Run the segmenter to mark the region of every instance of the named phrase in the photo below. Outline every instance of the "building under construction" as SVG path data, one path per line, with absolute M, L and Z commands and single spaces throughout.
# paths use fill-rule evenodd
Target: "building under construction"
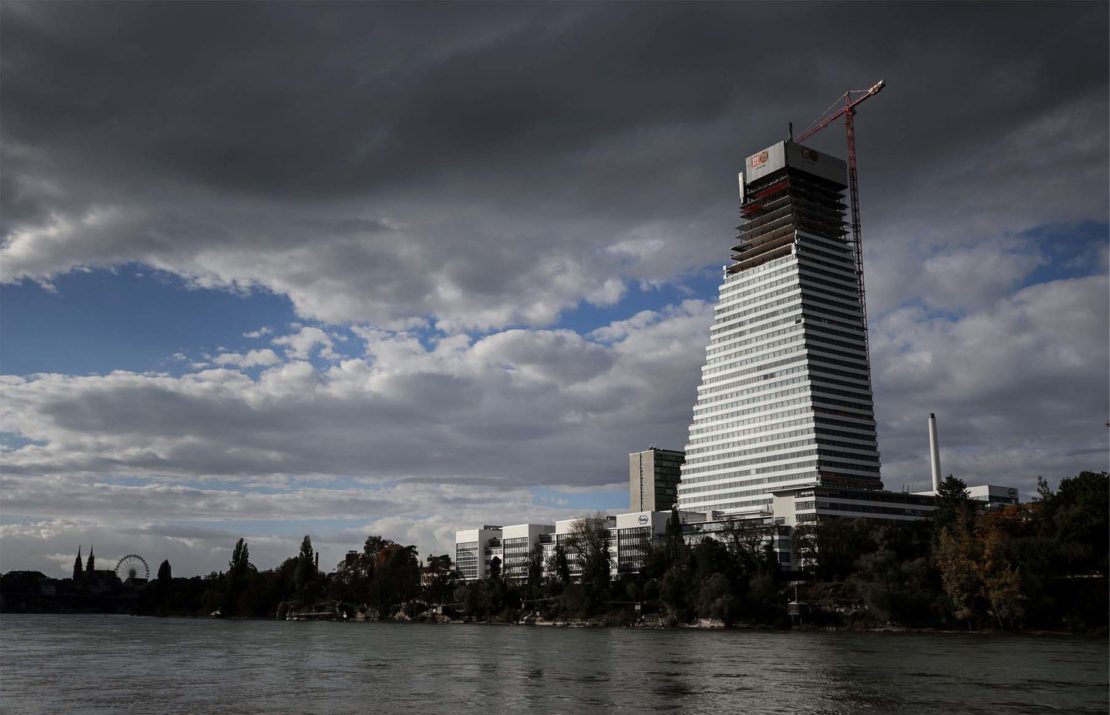
M 845 216 L 849 174 L 847 162 L 785 139 L 747 158 L 740 180 L 741 223 L 730 266 L 725 269 L 691 426 L 678 494 L 679 509 L 734 514 L 769 511 L 775 491 L 819 485 L 858 489 L 882 489 L 874 418 L 861 273 L 857 245 Z

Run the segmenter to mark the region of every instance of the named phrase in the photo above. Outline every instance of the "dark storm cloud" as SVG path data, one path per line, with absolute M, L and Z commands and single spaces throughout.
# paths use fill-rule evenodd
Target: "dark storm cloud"
M 951 237 L 1105 216 L 1106 200 L 1088 186 L 1106 183 L 1106 5 L 969 4 L 522 4 L 5 4 L 2 29 L 4 279 L 44 279 L 73 269 L 139 262 L 176 272 L 205 286 L 260 287 L 288 295 L 301 315 L 328 321 L 400 321 L 431 316 L 455 328 L 548 324 L 581 300 L 604 304 L 617 300 L 630 280 L 668 281 L 698 267 L 723 261 L 735 215 L 734 176 L 745 155 L 783 135 L 788 118 L 802 126 L 843 90 L 886 78 L 890 88 L 859 115 L 865 213 L 880 274 L 893 276 L 912 257 L 883 253 L 910 235 L 943 242 Z M 871 308 L 884 311 L 908 296 L 880 278 Z M 1051 186 L 1038 185 L 1035 174 L 1046 162 L 1060 173 Z M 815 141 L 841 150 L 836 127 Z M 1060 152 L 1059 143 L 1078 136 L 1086 140 Z M 1036 191 L 1042 201 L 1013 203 Z
M 1105 87 L 1105 5 L 1070 4 L 1066 13 L 1050 5 L 839 5 L 835 4 L 527 5 L 53 3 L 6 6 L 3 28 L 5 141 L 67 171 L 96 175 L 106 192 L 146 182 L 152 173 L 225 191 L 304 198 L 474 182 L 521 194 L 543 189 L 569 195 L 615 194 L 642 210 L 656 205 L 632 200 L 645 186 L 661 197 L 666 176 L 627 174 L 619 184 L 569 172 L 553 175 L 569 157 L 641 128 L 719 125 L 707 142 L 700 132 L 675 137 L 704 175 L 695 187 L 674 187 L 676 203 L 734 171 L 742 155 L 782 135 L 786 120 L 806 121 L 843 89 L 871 83 L 883 70 L 894 74 L 889 97 L 864 120 L 867 146 L 895 147 L 892 164 L 929 146 L 955 150 L 1002 130 L 1014 119 Z M 648 145 L 636 168 L 651 168 L 654 147 Z M 871 155 L 872 172 L 884 166 Z

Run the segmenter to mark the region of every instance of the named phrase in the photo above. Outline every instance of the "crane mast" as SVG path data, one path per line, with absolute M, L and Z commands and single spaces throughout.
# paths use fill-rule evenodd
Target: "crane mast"
M 867 321 L 864 280 L 862 245 L 862 232 L 860 216 L 854 121 L 856 107 L 885 88 L 885 81 L 881 80 L 866 90 L 849 90 L 839 98 L 811 125 L 793 140 L 799 144 L 843 117 L 846 131 L 850 210 L 852 237 L 859 283 L 859 297 L 865 340 L 867 345 Z

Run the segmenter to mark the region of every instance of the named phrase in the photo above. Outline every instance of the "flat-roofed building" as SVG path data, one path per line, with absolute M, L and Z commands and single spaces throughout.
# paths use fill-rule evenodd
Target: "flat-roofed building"
M 489 574 L 489 565 L 491 557 L 497 554 L 495 550 L 499 550 L 502 531 L 502 527 L 493 525 L 484 525 L 480 528 L 457 531 L 455 541 L 455 568 L 463 580 L 474 580 L 487 578 Z
M 647 510 L 616 515 L 610 539 L 613 562 L 612 575 L 637 573 L 643 568 L 652 548 L 664 540 L 668 521 L 671 517 L 672 511 L 648 511 Z M 706 518 L 706 514 L 699 512 L 678 512 L 679 521 L 682 525 L 703 522 Z
M 1019 492 L 1016 488 L 1000 485 L 976 485 L 967 487 L 967 494 L 971 500 L 986 503 L 987 508 L 998 508 L 1019 503 Z
M 983 484 L 967 486 L 965 491 L 969 499 L 982 505 L 989 509 L 995 509 L 1019 503 L 1019 490 L 1013 487 L 1002 485 Z M 915 494 L 927 496 L 936 496 L 937 492 L 933 490 L 920 492 L 915 492 Z
M 502 574 L 504 579 L 520 582 L 527 580 L 531 553 L 535 546 L 540 544 L 543 536 L 553 534 L 555 530 L 555 526 L 551 524 L 538 524 L 526 523 L 502 527 L 501 539 Z
M 629 454 L 629 480 L 630 512 L 669 510 L 675 505 L 682 464 L 685 458 L 685 452 L 662 449 L 652 446 L 646 450 Z
M 935 508 L 935 498 L 927 495 L 879 490 L 865 490 L 818 486 L 814 487 L 799 487 L 777 491 L 773 495 L 773 515 L 775 523 L 793 527 L 816 522 L 828 518 L 859 518 L 898 521 L 912 521 L 927 518 Z

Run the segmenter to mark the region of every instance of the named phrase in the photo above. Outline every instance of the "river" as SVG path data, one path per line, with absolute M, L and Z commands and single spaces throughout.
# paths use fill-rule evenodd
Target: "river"
M 1107 712 L 1109 658 L 1106 639 L 997 635 L 587 629 L 511 626 L 190 620 L 88 615 L 4 615 L 0 620 L 0 709 L 4 713 L 175 713 L 538 712 L 565 713 L 673 711 L 695 713 L 954 713 Z

